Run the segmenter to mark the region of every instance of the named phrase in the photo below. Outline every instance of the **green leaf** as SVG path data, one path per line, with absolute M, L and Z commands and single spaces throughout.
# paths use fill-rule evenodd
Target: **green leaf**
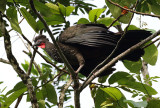
M 59 9 L 61 13 L 65 16 L 66 16 L 66 10 L 65 6 L 59 3 L 58 2 Z
M 151 1 L 150 5 L 151 9 L 154 14 L 160 15 L 160 10 L 159 12 L 160 8 L 160 4 L 157 3 L 156 0 L 149 0 Z
M 5 12 L 6 8 L 6 6 L 7 0 L 1 0 L 0 3 L 0 10 L 3 14 Z
M 43 100 L 44 99 L 43 95 L 42 90 L 37 90 L 36 95 L 37 100 Z
M 48 101 L 54 104 L 57 104 L 57 95 L 53 85 L 49 84 L 47 84 L 45 85 L 47 96 Z
M 122 71 L 118 72 L 117 72 L 112 75 L 109 79 L 109 81 L 108 79 L 109 84 L 114 84 L 112 83 L 123 81 L 121 80 L 125 79 L 129 81 L 133 81 L 134 83 L 135 80 L 130 74 L 126 72 L 120 72 Z
M 22 34 L 22 32 L 18 22 L 17 13 L 17 11 L 15 7 L 12 6 L 7 9 L 7 13 L 6 13 L 11 25 L 12 29 L 13 29 L 21 34 Z
M 102 76 L 98 78 L 98 82 L 101 83 L 105 83 L 108 77 L 108 75 L 106 76 Z
M 150 64 L 151 65 L 155 65 L 157 61 L 158 56 L 158 52 L 157 47 L 153 44 L 144 49 L 145 53 L 143 57 L 144 61 Z M 149 42 L 144 45 L 146 45 L 152 42 Z
M 65 6 L 59 3 L 58 2 L 60 12 L 65 16 L 69 16 L 73 11 L 75 8 L 76 7 L 70 6 L 65 7 Z
M 67 6 L 66 9 L 66 16 L 68 16 L 72 13 L 75 8 L 76 7 L 71 6 Z
M 135 102 L 131 100 L 124 100 L 124 102 L 129 104 L 130 106 L 136 108 L 134 107 L 139 108 L 143 108 L 141 107 L 145 108 L 147 105 L 148 104 L 147 101 Z M 154 108 L 153 106 L 152 108 Z M 155 108 L 156 108 L 156 107 L 155 106 Z M 158 107 L 157 106 L 157 108 L 158 108 Z
M 131 25 L 126 29 L 129 30 L 141 30 L 141 29 L 135 26 L 135 25 Z
M 151 87 L 145 84 L 144 84 L 137 82 L 126 82 L 122 85 L 125 85 L 130 88 L 140 91 L 146 94 L 152 95 L 156 95 L 157 93 L 157 91 Z
M 52 16 L 53 14 L 50 9 L 49 7 L 42 3 L 34 0 L 35 7 L 39 12 L 40 10 L 40 12 L 43 16 L 48 17 Z
M 45 19 L 48 25 L 56 25 L 64 23 L 65 21 L 63 17 L 64 16 L 58 15 L 54 15 L 50 17 L 46 17 Z
M 23 16 L 31 27 L 32 27 L 34 31 L 38 33 L 39 30 L 38 29 L 37 24 L 35 20 L 29 12 L 28 13 L 26 9 L 22 7 L 21 9 L 20 7 L 20 10 Z
M 115 19 L 110 17 L 105 17 L 107 18 L 102 18 L 96 21 L 100 24 L 103 24 L 107 26 L 110 26 L 111 25 L 114 20 L 115 22 Z M 121 24 L 117 21 L 111 26 L 119 25 Z
M 142 67 L 142 63 L 141 58 L 140 60 L 135 62 L 136 61 L 133 61 L 123 60 L 123 63 L 125 67 L 129 70 L 131 71 L 129 72 L 140 72 L 140 71 Z
M 122 94 L 119 89 L 113 87 L 109 87 L 107 88 L 101 88 L 101 90 L 102 90 L 112 97 L 115 101 L 120 100 L 122 98 Z
M 121 15 L 122 9 L 117 6 L 114 5 L 110 3 L 106 0 L 106 3 L 109 8 L 110 11 L 115 19 L 116 19 Z M 129 1 L 123 0 L 112 0 L 112 2 L 116 3 L 123 7 L 125 6 L 130 7 L 133 5 L 135 5 L 136 0 L 127 0 Z M 128 13 L 122 16 L 119 20 L 120 22 L 124 23 L 128 23 L 129 22 L 132 15 L 131 11 L 130 13 L 129 11 Z
M 17 91 L 21 89 L 26 88 L 26 87 L 22 81 L 21 81 L 17 83 L 12 90 L 8 91 L 6 94 L 6 96 L 14 92 L 15 91 Z
M 105 100 L 106 102 L 106 99 L 110 97 L 108 94 L 99 88 L 97 91 L 96 96 L 94 100 L 95 100 L 95 108 L 100 108 L 100 106 Z M 114 101 L 112 100 L 111 99 L 109 103 L 108 101 L 108 104 L 112 103 Z
M 39 108 L 46 108 L 45 105 L 45 100 L 39 100 L 38 102 Z
M 160 108 L 160 100 L 158 99 L 153 99 L 149 101 L 147 107 L 145 108 Z
M 78 24 L 88 24 L 89 23 L 88 19 L 84 18 L 80 18 L 77 23 Z
M 107 9 L 103 8 L 101 9 L 95 9 L 90 11 L 89 14 L 89 20 L 92 22 L 96 22 L 97 18 L 98 19 L 102 12 L 103 12 Z
M 25 88 L 23 88 L 19 90 L 18 90 L 13 93 L 8 97 L 7 97 L 5 102 L 2 104 L 2 108 L 8 108 L 18 97 L 26 91 L 27 91 L 27 90 L 26 86 Z
M 46 3 L 45 5 L 49 7 L 50 8 L 52 13 L 56 14 L 60 14 L 59 7 L 56 5 L 52 3 Z

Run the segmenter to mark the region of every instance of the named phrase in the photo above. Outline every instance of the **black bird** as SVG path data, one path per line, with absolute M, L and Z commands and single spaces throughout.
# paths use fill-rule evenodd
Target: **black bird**
M 80 24 L 68 28 L 60 35 L 58 40 L 57 43 L 73 68 L 75 70 L 80 70 L 80 73 L 86 76 L 88 76 L 93 69 L 107 57 L 109 56 L 116 46 L 118 41 L 121 37 L 123 33 L 114 33 L 108 30 L 106 26 L 101 24 Z M 120 43 L 117 50 L 114 54 L 110 59 L 110 60 L 126 50 L 152 34 L 148 31 L 142 30 L 130 30 L 128 31 L 127 31 L 123 39 Z M 63 62 L 59 56 L 55 47 L 52 43 L 48 41 L 48 40 L 45 35 L 41 35 L 36 37 L 34 41 L 35 43 L 34 45 L 45 49 L 46 52 L 56 61 L 60 63 L 62 63 Z M 140 48 L 120 59 L 123 60 L 138 61 L 143 54 L 144 54 L 144 49 Z M 106 75 L 111 73 L 115 70 L 112 65 L 105 73 Z

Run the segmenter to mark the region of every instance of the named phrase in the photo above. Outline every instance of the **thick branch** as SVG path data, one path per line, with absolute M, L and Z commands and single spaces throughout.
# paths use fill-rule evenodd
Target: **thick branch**
M 3 33 L 4 37 L 4 44 L 7 56 L 8 59 L 13 68 L 17 73 L 20 77 L 25 85 L 27 86 L 28 90 L 28 91 L 32 105 L 33 108 L 38 108 L 38 105 L 35 93 L 33 87 L 32 82 L 28 75 L 20 68 L 18 63 L 16 59 L 13 55 L 12 53 L 11 46 L 10 36 L 7 31 L 4 25 L 3 29 L 4 29 Z M 2 21 L 1 23 L 3 23 Z
M 120 54 L 109 62 L 109 63 L 104 66 L 95 73 L 94 72 L 94 76 L 93 74 L 88 80 L 87 78 L 87 81 L 83 83 L 81 87 L 80 88 L 79 87 L 80 91 L 84 89 L 93 79 L 94 81 L 94 78 L 103 72 L 108 68 L 118 61 L 120 59 L 129 53 L 130 53 L 140 47 L 147 42 L 154 38 L 158 35 L 160 34 L 160 30 L 158 31 L 147 38 L 133 46 L 127 50 Z

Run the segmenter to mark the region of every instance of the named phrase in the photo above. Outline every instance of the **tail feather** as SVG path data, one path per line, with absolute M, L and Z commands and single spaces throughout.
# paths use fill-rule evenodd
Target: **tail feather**
M 126 33 L 124 38 L 121 42 L 118 49 L 117 53 L 121 53 L 128 49 L 134 45 L 145 39 L 151 35 L 151 32 L 150 31 L 140 30 L 131 30 Z M 123 58 L 122 60 L 126 59 L 129 60 L 133 61 L 137 61 L 141 58 L 140 57 L 144 55 L 144 50 L 140 48 L 138 48 L 138 49 L 129 54 L 124 57 Z

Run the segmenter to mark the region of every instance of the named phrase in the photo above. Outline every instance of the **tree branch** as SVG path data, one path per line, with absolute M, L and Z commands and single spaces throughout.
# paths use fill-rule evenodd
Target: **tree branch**
M 0 58 L 0 62 L 7 64 L 11 64 L 10 63 L 9 61 L 2 58 Z
M 138 14 L 143 15 L 149 16 L 156 17 L 160 18 L 160 15 L 156 15 L 144 13 L 135 11 L 131 9 L 126 9 L 128 8 L 123 7 L 117 3 L 114 2 L 110 0 L 107 0 L 108 2 L 124 10 L 130 11 L 130 12 Z
M 64 86 L 61 90 L 61 92 L 59 98 L 58 108 L 63 108 L 63 104 L 65 96 L 65 93 L 67 89 L 68 89 L 71 84 L 73 80 L 71 78 Z
M 129 53 L 130 53 L 140 47 L 147 42 L 154 38 L 158 35 L 160 34 L 160 30 L 156 32 L 147 38 L 133 46 L 127 50 L 120 54 L 109 62 L 109 63 L 104 66 L 95 73 L 94 72 L 94 76 L 93 74 L 87 81 L 86 79 L 86 83 L 85 81 L 79 89 L 80 91 L 84 89 L 93 79 L 94 81 L 94 78 L 103 72 L 108 68 L 118 61 L 120 59 Z
M 7 56 L 8 59 L 13 68 L 17 73 L 22 80 L 25 85 L 27 86 L 28 90 L 28 91 L 32 105 L 32 108 L 38 108 L 37 98 L 36 97 L 33 87 L 32 82 L 29 76 L 20 68 L 18 63 L 16 59 L 13 55 L 12 53 L 11 46 L 10 35 L 9 35 L 7 30 L 6 30 L 5 26 L 2 27 L 3 31 L 2 29 L 2 33 L 4 36 L 4 44 Z M 4 23 L 2 18 L 0 14 L 1 23 Z
M 30 75 L 32 66 L 36 53 L 36 50 L 39 48 L 35 48 L 33 52 L 33 54 L 31 58 L 30 63 L 28 68 L 27 75 Z

